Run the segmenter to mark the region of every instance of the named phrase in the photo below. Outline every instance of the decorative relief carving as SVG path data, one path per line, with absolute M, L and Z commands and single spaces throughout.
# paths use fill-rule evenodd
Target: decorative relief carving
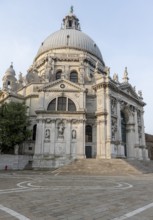
M 49 142 L 50 140 L 50 129 L 47 128 L 45 131 L 45 136 L 44 134 L 45 138 L 45 142 Z
M 112 98 L 111 101 L 111 113 L 112 115 L 116 115 L 117 113 L 117 100 L 114 98 Z
M 141 113 L 139 109 L 137 112 L 137 119 L 138 125 L 141 125 Z
M 79 93 L 75 93 L 75 95 L 78 99 L 80 95 Z
M 142 129 L 139 125 L 138 130 L 138 131 L 139 139 L 143 138 L 142 137 Z
M 46 123 L 51 123 L 51 119 L 50 118 L 46 118 Z
M 116 139 L 117 125 L 117 119 L 116 118 L 112 118 L 111 121 L 111 130 L 112 136 L 112 140 L 115 140 Z
M 63 143 L 58 143 L 56 144 L 55 153 L 57 155 L 63 155 L 65 152 L 65 147 Z

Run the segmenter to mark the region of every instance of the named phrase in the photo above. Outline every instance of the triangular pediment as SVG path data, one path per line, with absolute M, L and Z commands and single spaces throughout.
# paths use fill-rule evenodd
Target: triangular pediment
M 132 97 L 139 100 L 139 97 L 136 92 L 134 87 L 130 86 L 132 85 L 128 83 L 124 83 L 120 84 L 119 88 L 127 94 Z
M 0 90 L 0 102 L 2 102 L 8 98 L 9 97 L 14 97 L 19 99 L 23 99 L 24 97 L 22 95 L 15 93 L 14 93 L 10 91 L 9 92 L 7 91 L 2 90 L 1 92 Z
M 61 79 L 54 81 L 46 84 L 38 89 L 38 91 L 42 91 L 46 92 L 51 91 L 69 91 L 74 92 L 72 91 L 77 92 L 83 91 L 86 89 L 84 89 L 80 86 L 77 84 L 65 79 Z

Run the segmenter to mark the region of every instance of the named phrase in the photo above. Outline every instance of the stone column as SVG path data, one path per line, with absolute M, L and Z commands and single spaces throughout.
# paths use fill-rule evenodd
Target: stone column
M 39 101 L 38 106 L 39 111 L 40 110 L 44 110 L 44 91 L 41 91 L 39 94 L 39 99 L 38 103 Z
M 71 150 L 71 121 L 69 120 L 67 120 L 65 136 L 66 142 L 66 155 L 69 156 L 70 156 Z
M 143 114 L 144 116 L 144 111 L 141 111 L 141 119 L 142 133 L 142 146 L 144 147 L 143 152 L 143 159 L 145 160 L 149 160 L 148 153 L 148 149 L 146 147 L 145 135 L 144 124 L 144 118 Z
M 117 127 L 118 129 L 117 134 L 117 138 L 120 143 L 122 142 L 122 138 L 121 127 L 121 111 L 120 102 L 121 101 L 117 100 Z
M 107 131 L 106 134 L 106 158 L 109 159 L 111 158 L 111 150 L 112 152 L 111 147 L 111 107 L 110 96 L 110 92 L 108 86 L 106 89 L 106 106 L 107 116 L 106 131 Z
M 139 159 L 139 140 L 138 127 L 137 111 L 137 109 L 135 109 L 135 158 Z
M 43 155 L 43 148 L 44 134 L 44 120 L 42 119 L 38 119 L 37 128 L 36 140 L 35 147 L 35 155 Z
M 55 145 L 56 131 L 56 120 L 51 120 L 51 143 L 50 150 L 50 154 L 55 155 Z
M 100 134 L 100 123 L 101 122 L 97 121 L 97 156 L 95 157 L 100 158 L 101 156 L 101 147 Z
M 99 93 L 100 98 L 101 96 L 101 102 L 102 100 L 101 105 L 101 111 L 104 112 L 106 111 L 105 102 L 105 89 L 103 85 L 100 95 Z
M 144 119 L 143 115 L 144 113 L 145 112 L 141 111 L 141 119 L 142 133 L 142 146 L 146 146 L 145 140 L 145 136 L 144 125 Z
M 106 131 L 105 116 L 103 115 L 102 119 L 97 121 L 97 154 L 96 158 L 101 158 L 106 159 Z
M 124 147 L 122 143 L 122 138 L 121 123 L 121 111 L 120 100 L 117 100 L 117 139 L 118 143 L 117 152 L 117 156 L 121 157 L 125 157 L 125 151 Z
M 130 158 L 134 158 L 134 154 L 135 156 L 134 151 L 135 140 L 134 136 L 135 132 L 134 134 L 134 123 L 129 123 L 131 124 L 127 124 L 126 129 L 127 132 L 126 133 L 127 150 L 127 157 Z
M 77 143 L 77 147 L 76 152 L 77 150 L 76 154 L 77 152 L 77 158 L 81 158 L 79 159 L 85 158 L 85 122 L 84 120 L 80 120 L 78 127 L 79 126 L 78 132 L 79 130 L 78 134 Z

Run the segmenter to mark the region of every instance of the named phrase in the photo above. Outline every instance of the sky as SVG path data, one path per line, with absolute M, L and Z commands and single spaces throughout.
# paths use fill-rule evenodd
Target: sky
M 136 86 L 136 91 L 142 90 L 144 101 L 147 104 L 144 109 L 145 131 L 147 133 L 153 134 L 153 95 L 152 91 L 153 85 L 153 0 L 107 0 L 54 0 L 0 0 L 0 87 L 2 87 L 2 77 L 12 61 L 17 77 L 20 71 L 24 76 L 32 63 L 41 44 L 47 36 L 60 29 L 63 17 L 69 12 L 71 4 L 74 6 L 74 12 L 80 21 L 82 31 L 91 37 L 96 43 L 101 51 L 105 64 L 110 67 L 111 77 L 115 73 L 117 73 L 119 77 L 119 81 L 122 82 L 123 73 L 126 66 L 127 67 L 129 78 L 129 82 L 132 86 Z

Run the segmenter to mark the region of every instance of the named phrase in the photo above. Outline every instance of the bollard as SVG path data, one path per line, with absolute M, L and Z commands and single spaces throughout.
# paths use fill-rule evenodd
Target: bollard
M 5 170 L 9 169 L 8 168 L 7 164 L 6 166 L 5 164 Z

